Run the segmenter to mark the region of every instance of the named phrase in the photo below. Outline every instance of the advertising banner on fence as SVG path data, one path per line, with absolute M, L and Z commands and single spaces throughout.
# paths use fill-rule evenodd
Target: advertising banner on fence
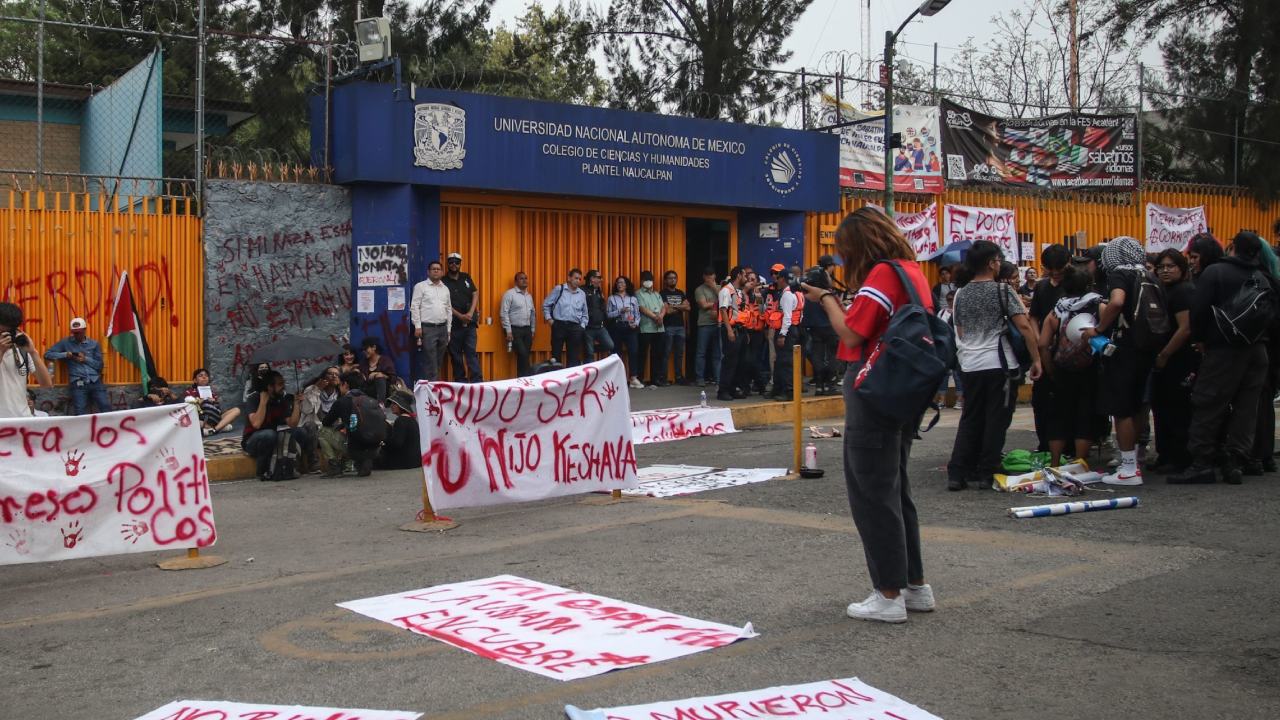
M 944 237 L 945 249 L 950 250 L 967 248 L 974 242 L 984 240 L 993 242 L 1000 246 L 1004 253 L 1006 260 L 1017 263 L 1020 250 L 1015 223 L 1015 212 L 1012 210 L 954 205 L 947 205 L 945 209 Z
M 568 720 L 657 720 L 683 718 L 769 718 L 778 717 L 833 720 L 847 718 L 914 720 L 942 720 L 936 716 L 897 697 L 872 687 L 855 678 L 849 678 L 706 697 L 586 711 L 570 706 L 565 707 Z
M 5 469 L 0 475 L 0 565 L 39 562 L 141 552 L 213 546 L 216 536 L 201 433 L 195 405 L 181 405 L 71 417 L 37 417 L 0 420 L 0 461 Z
M 530 377 L 476 384 L 421 382 L 415 387 L 424 468 L 431 505 L 438 509 L 532 501 L 557 496 L 635 487 L 637 469 L 632 438 L 627 379 L 622 361 L 615 355 L 595 363 Z
M 1146 252 L 1157 253 L 1169 248 L 1183 251 L 1195 235 L 1208 232 L 1207 218 L 1204 206 L 1189 208 L 1173 208 L 1147 202 L 1146 209 Z
M 558 680 L 571 680 L 688 655 L 756 636 L 749 623 L 741 628 L 706 622 L 634 604 L 507 575 L 445 585 L 341 603 L 337 606 L 421 634 L 488 659 Z
M 1050 189 L 1081 189 L 1132 190 L 1137 188 L 1137 150 L 1135 115 L 1096 115 L 1066 114 L 1032 118 L 996 118 L 944 100 L 941 105 L 941 138 L 946 151 L 946 180 L 963 184 L 992 184 Z
M 135 720 L 417 720 L 423 714 L 400 711 L 346 709 L 198 700 L 176 701 L 143 715 Z
M 731 411 L 725 407 L 704 407 L 694 406 L 635 412 L 630 414 L 633 440 L 636 445 L 671 441 L 694 437 L 736 433 Z
M 945 190 L 941 164 L 943 154 L 939 130 L 939 115 L 937 107 L 904 105 L 894 107 L 893 131 L 902 135 L 902 146 L 894 151 L 894 189 L 899 192 L 940 194 Z M 834 98 L 827 98 L 821 124 L 829 125 L 855 120 L 867 121 L 837 129 L 840 139 L 840 185 L 846 187 L 884 190 L 884 123 L 882 118 L 855 111 L 846 104 L 837 118 Z

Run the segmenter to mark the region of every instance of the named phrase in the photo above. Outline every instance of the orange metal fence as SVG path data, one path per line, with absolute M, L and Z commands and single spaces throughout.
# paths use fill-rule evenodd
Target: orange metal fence
M 25 329 L 44 351 L 67 334 L 73 316 L 87 319 L 90 336 L 103 345 L 107 383 L 138 383 L 139 371 L 107 347 L 106 332 L 120 271 L 127 271 L 144 321 L 146 336 L 161 375 L 176 382 L 189 379 L 191 370 L 203 363 L 203 259 L 200 218 L 194 199 L 167 197 L 113 197 L 80 193 L 8 190 L 0 211 L 0 296 L 20 305 L 26 317 Z M 55 382 L 66 383 L 66 370 L 59 362 Z
M 1016 226 L 1024 241 L 1034 242 L 1037 265 L 1040 249 L 1049 244 L 1064 242 L 1064 238 L 1083 232 L 1081 247 L 1092 246 L 1112 237 L 1130 235 L 1141 240 L 1145 234 L 1145 203 L 1152 202 L 1169 207 L 1205 206 L 1211 232 L 1224 241 L 1243 228 L 1270 238 L 1270 230 L 1280 212 L 1280 208 L 1265 208 L 1241 189 L 1153 182 L 1145 184 L 1142 193 L 1132 195 L 1042 195 L 1000 190 L 951 189 L 938 197 L 940 222 L 942 207 L 948 204 L 1003 208 L 1016 210 Z M 806 237 L 806 263 L 813 264 L 819 255 L 832 251 L 823 241 L 828 239 L 843 215 L 869 203 L 882 204 L 881 195 L 876 192 L 843 197 L 841 212 L 809 215 Z M 918 212 L 934 201 L 930 196 L 910 195 L 895 204 L 903 212 Z M 825 228 L 828 238 L 820 238 Z

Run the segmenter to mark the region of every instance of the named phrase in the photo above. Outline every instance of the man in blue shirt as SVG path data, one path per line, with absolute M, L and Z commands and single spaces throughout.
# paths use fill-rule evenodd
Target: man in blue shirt
M 576 267 L 569 271 L 567 281 L 551 290 L 542 304 L 544 319 L 551 324 L 551 356 L 560 362 L 560 349 L 567 344 L 567 366 L 575 366 L 581 364 L 581 355 L 589 317 L 585 293 L 580 288 L 583 279 L 581 271 Z
M 112 410 L 101 375 L 104 364 L 102 351 L 98 342 L 87 337 L 87 322 L 82 318 L 76 317 L 70 323 L 71 336 L 64 338 L 43 354 L 46 361 L 63 360 L 68 368 L 74 415 L 86 414 L 88 400 L 91 396 L 97 412 L 108 412 Z

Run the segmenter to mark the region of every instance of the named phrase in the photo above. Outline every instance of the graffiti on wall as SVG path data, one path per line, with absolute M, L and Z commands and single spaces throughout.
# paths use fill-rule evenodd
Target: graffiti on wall
M 6 299 L 23 307 L 26 315 L 24 323 L 28 332 L 35 334 L 44 333 L 51 338 L 61 337 L 72 317 L 84 317 L 91 327 L 105 333 L 121 268 L 113 266 L 109 269 L 75 263 L 69 268 L 50 271 L 41 275 L 12 277 L 7 280 L 3 294 Z M 144 323 L 158 313 L 167 314 L 169 325 L 177 329 L 183 321 L 175 310 L 173 273 L 168 256 L 162 254 L 158 258 L 140 263 L 129 269 L 132 287 L 140 300 Z M 38 301 L 43 298 L 51 301 L 52 311 L 46 311 Z

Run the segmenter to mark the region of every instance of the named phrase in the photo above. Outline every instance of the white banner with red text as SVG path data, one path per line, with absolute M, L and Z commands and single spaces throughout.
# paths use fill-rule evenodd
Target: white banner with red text
M 0 521 L 0 565 L 50 561 L 152 551 L 212 546 L 216 539 L 203 444 L 195 405 L 181 405 L 71 417 L 33 417 L 0 420 Z
M 432 507 L 438 509 L 534 501 L 557 496 L 635 487 L 637 469 L 633 447 L 627 379 L 622 361 L 616 355 L 597 362 L 530 377 L 475 384 L 420 382 L 415 389 L 425 476 Z
M 1184 250 L 1195 235 L 1208 232 L 1207 218 L 1204 205 L 1191 208 L 1173 208 L 1147 202 L 1146 209 L 1146 252 L 1151 253 L 1158 253 L 1170 248 L 1180 251 Z
M 688 655 L 757 636 L 749 623 L 740 628 L 690 618 L 647 607 L 507 575 L 339 603 L 339 607 L 421 634 L 488 659 L 558 680 L 571 680 Z
M 652 466 L 640 469 L 638 488 L 624 491 L 624 495 L 636 497 L 653 497 L 657 498 L 676 497 L 702 492 L 768 481 L 786 475 L 787 468 L 723 468 L 676 466 Z
M 403 711 L 328 708 L 291 705 L 280 705 L 200 700 L 183 700 L 173 702 L 147 713 L 135 720 L 417 720 L 423 714 Z
M 895 222 L 915 251 L 917 260 L 923 261 L 932 259 L 943 253 L 943 246 L 938 229 L 937 204 L 930 204 L 925 210 L 914 213 L 896 213 L 894 218 Z
M 947 247 L 960 243 L 965 243 L 960 248 L 966 248 L 975 241 L 990 241 L 1001 247 L 1007 261 L 1018 263 L 1020 250 L 1015 223 L 1015 211 L 1006 209 L 950 205 L 945 207 L 944 242 Z
M 695 437 L 737 433 L 730 409 L 725 407 L 709 407 L 693 406 L 634 412 L 630 413 L 633 441 L 637 445 L 672 441 Z
M 942 720 L 936 716 L 897 697 L 872 687 L 855 678 L 850 678 L 713 696 L 606 709 L 582 710 L 572 706 L 565 707 L 568 720 L 666 720 L 704 718 L 710 719 L 787 717 L 801 720 L 821 718 L 828 720 L 855 718 L 873 720 Z

